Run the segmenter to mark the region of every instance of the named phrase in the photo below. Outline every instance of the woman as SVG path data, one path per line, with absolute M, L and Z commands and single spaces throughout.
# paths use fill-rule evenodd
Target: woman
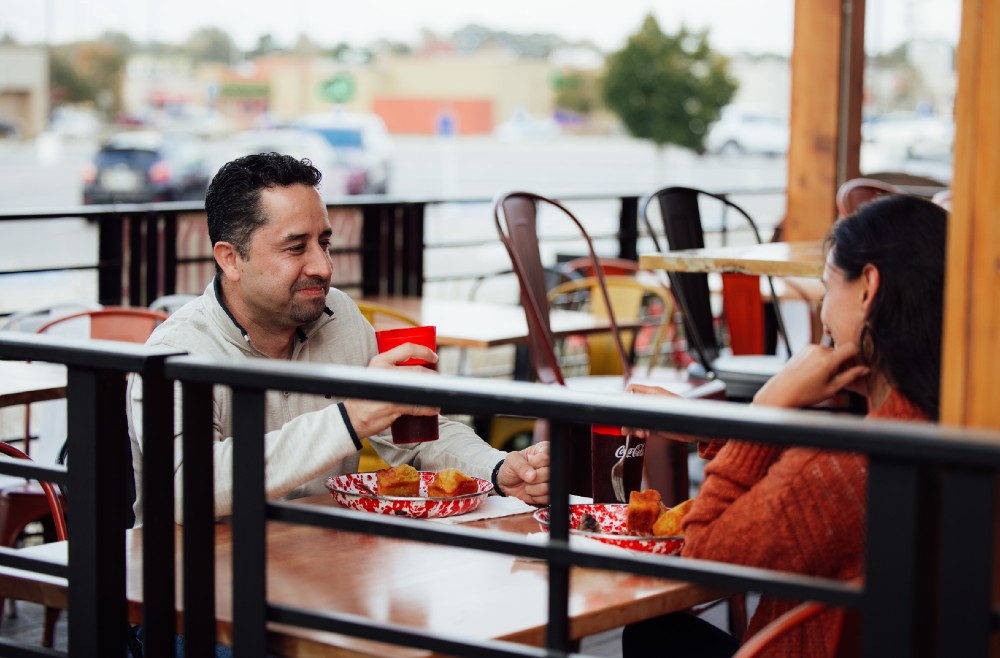
M 827 257 L 823 277 L 826 292 L 820 317 L 832 347 L 811 345 L 797 353 L 754 397 L 754 405 L 794 408 L 818 404 L 846 387 L 867 396 L 871 418 L 936 422 L 938 415 L 946 225 L 945 210 L 919 198 L 896 194 L 873 202 L 834 224 L 826 240 Z M 724 443 L 705 470 L 705 481 L 685 521 L 685 556 L 846 580 L 862 576 L 867 462 L 865 455 L 832 452 L 806 447 L 786 447 L 733 441 Z M 648 655 L 643 647 L 664 645 L 647 638 L 687 637 L 692 653 L 673 653 L 669 656 L 731 656 L 739 646 L 735 639 L 693 616 L 681 613 L 627 627 L 622 640 L 625 658 Z M 836 649 L 840 613 L 831 609 L 772 644 L 768 655 L 787 657 L 832 656 Z M 748 638 L 797 603 L 764 596 L 746 631 Z M 636 393 L 669 394 L 661 389 L 633 386 Z

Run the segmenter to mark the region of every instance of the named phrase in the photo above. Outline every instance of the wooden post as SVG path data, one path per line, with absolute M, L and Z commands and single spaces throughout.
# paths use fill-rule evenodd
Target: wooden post
M 845 180 L 858 175 L 864 55 L 863 45 L 865 0 L 797 0 L 795 10 L 791 100 L 791 138 L 788 160 L 788 197 L 785 240 L 810 240 L 823 238 L 836 216 L 835 199 L 837 187 Z
M 1000 189 L 996 184 L 1000 171 L 1000 132 L 996 121 L 1000 108 L 1000 6 L 1000 0 L 964 0 L 958 56 L 958 88 L 956 104 L 952 211 L 949 220 L 942 375 L 941 418 L 942 423 L 1000 429 L 1000 407 L 995 403 L 997 387 L 1000 383 L 1000 313 L 996 293 L 1000 279 Z M 1000 602 L 1000 559 L 996 559 L 993 570 L 993 602 Z M 1000 640 L 993 634 L 990 655 L 1000 657 Z M 998 519 L 994 542 L 1000 541 L 1000 523 Z

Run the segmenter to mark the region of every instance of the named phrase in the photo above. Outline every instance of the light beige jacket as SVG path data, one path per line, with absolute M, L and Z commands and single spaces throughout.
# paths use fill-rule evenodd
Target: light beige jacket
M 276 390 L 266 393 L 265 429 L 266 459 L 266 495 L 268 499 L 303 497 L 327 492 L 324 483 L 329 476 L 356 472 L 360 454 L 337 404 L 342 399 Z M 152 333 L 146 345 L 169 347 L 202 356 L 230 356 L 234 358 L 268 358 L 244 338 L 244 332 L 226 310 L 213 281 L 202 295 L 178 310 Z M 291 360 L 312 363 L 365 366 L 377 352 L 374 330 L 347 295 L 333 288 L 328 295 L 326 313 L 318 320 L 299 329 Z M 453 466 L 472 476 L 489 479 L 494 468 L 506 454 L 489 446 L 467 426 L 441 417 L 439 441 L 401 445 L 393 444 L 388 430 L 370 438 L 375 451 L 392 466 L 407 462 L 419 470 L 438 470 Z M 216 518 L 230 515 L 232 508 L 232 392 L 227 386 L 216 386 L 213 405 L 215 504 Z M 137 526 L 142 524 L 142 378 L 135 376 L 129 379 L 127 412 L 137 493 L 134 507 Z M 181 522 L 181 479 L 184 461 L 181 446 L 182 409 L 179 384 L 175 396 L 175 481 L 177 522 Z

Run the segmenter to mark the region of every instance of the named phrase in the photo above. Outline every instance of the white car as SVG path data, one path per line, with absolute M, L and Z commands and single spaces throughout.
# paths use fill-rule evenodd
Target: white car
M 294 122 L 293 127 L 313 132 L 323 137 L 337 154 L 338 162 L 348 169 L 348 194 L 384 194 L 390 190 L 392 143 L 384 122 L 380 116 L 374 114 L 354 113 L 338 108 L 331 112 L 306 116 Z
M 298 159 L 307 158 L 323 173 L 319 190 L 324 199 L 331 199 L 348 194 L 349 171 L 339 160 L 338 154 L 323 138 L 309 131 L 287 128 L 274 129 L 252 130 L 236 133 L 225 141 L 215 172 L 226 162 L 245 155 L 269 152 L 274 152 L 290 155 Z
M 730 106 L 724 109 L 720 120 L 711 126 L 704 143 L 707 152 L 728 155 L 745 154 L 786 155 L 788 150 L 790 133 L 788 120 L 784 118 L 747 109 Z

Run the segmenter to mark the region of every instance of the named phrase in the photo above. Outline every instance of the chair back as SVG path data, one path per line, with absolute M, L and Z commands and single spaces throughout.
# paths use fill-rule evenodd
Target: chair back
M 660 350 L 671 328 L 674 309 L 673 299 L 668 289 L 663 285 L 642 281 L 633 276 L 619 275 L 607 275 L 605 281 L 616 322 L 620 324 L 625 321 L 634 324 L 641 322 L 645 325 L 642 329 L 621 331 L 622 341 L 632 355 L 633 363 L 637 350 L 640 336 L 646 338 L 652 337 L 648 371 L 652 371 L 656 364 Z M 603 301 L 601 289 L 596 276 L 589 276 L 564 282 L 550 289 L 547 296 L 551 306 L 572 308 L 576 310 L 587 309 L 597 318 L 608 319 L 608 305 Z M 588 336 L 587 344 L 591 375 L 623 374 L 614 352 L 611 336 L 607 334 Z M 657 302 L 654 316 L 649 312 L 653 299 Z
M 835 616 L 837 643 L 834 654 L 835 658 L 845 658 L 860 655 L 860 620 L 857 611 L 831 608 L 821 603 L 807 601 L 786 612 L 759 631 L 742 645 L 732 658 L 757 658 L 764 655 L 771 655 L 769 649 L 778 641 L 822 613 L 833 611 Z
M 644 197 L 640 205 L 640 215 L 657 251 L 704 248 L 705 244 L 701 205 L 702 199 L 713 199 L 719 204 L 725 216 L 735 215 L 743 221 L 758 245 L 762 242 L 756 223 L 742 207 L 721 195 L 693 188 L 672 186 L 658 190 Z M 682 312 L 688 339 L 699 362 L 708 372 L 712 372 L 712 362 L 717 358 L 721 346 L 716 335 L 707 274 L 668 272 L 672 292 Z M 666 249 L 661 247 L 652 222 L 653 207 L 658 209 L 667 243 Z M 778 335 L 789 345 L 779 306 L 776 302 L 773 306 Z M 774 300 L 778 299 L 771 277 L 766 277 Z M 758 289 L 754 297 L 757 304 L 761 303 Z
M 620 258 L 599 257 L 599 264 L 605 275 L 633 275 L 639 271 L 639 267 L 637 261 Z M 589 256 L 583 256 L 569 260 L 562 264 L 561 268 L 569 278 L 576 278 L 582 276 L 594 276 L 595 272 Z
M 98 310 L 85 311 L 56 318 L 44 324 L 36 330 L 36 333 L 45 333 L 55 326 L 77 320 L 89 319 L 89 337 L 95 339 L 139 343 L 144 343 L 155 328 L 170 316 L 166 313 L 141 308 L 119 307 L 105 307 Z
M 555 354 L 555 342 L 550 323 L 546 271 L 541 258 L 537 225 L 537 216 L 539 204 L 548 207 L 572 222 L 585 242 L 608 315 L 610 330 L 623 375 L 627 380 L 631 373 L 631 367 L 623 345 L 607 290 L 604 274 L 588 233 L 575 215 L 559 202 L 533 193 L 523 192 L 512 192 L 497 197 L 493 205 L 494 217 L 499 237 L 509 255 L 521 289 L 521 300 L 528 326 L 529 348 L 538 381 L 548 384 L 566 384 Z
M 901 189 L 890 183 L 872 178 L 854 178 L 843 183 L 838 189 L 836 196 L 836 204 L 839 217 L 845 217 L 853 213 L 862 206 L 881 196 L 904 193 Z
M 377 303 L 363 300 L 354 300 L 362 314 L 371 325 L 378 330 L 390 328 L 409 326 L 415 327 L 421 325 L 416 319 L 406 314 L 391 307 Z
M 48 503 L 50 511 L 54 524 L 56 536 L 58 541 L 65 541 L 68 537 L 67 527 L 64 510 L 62 504 L 54 486 L 50 482 L 38 481 Z M 31 461 L 30 457 L 25 453 L 5 442 L 0 442 L 0 453 L 10 457 Z

